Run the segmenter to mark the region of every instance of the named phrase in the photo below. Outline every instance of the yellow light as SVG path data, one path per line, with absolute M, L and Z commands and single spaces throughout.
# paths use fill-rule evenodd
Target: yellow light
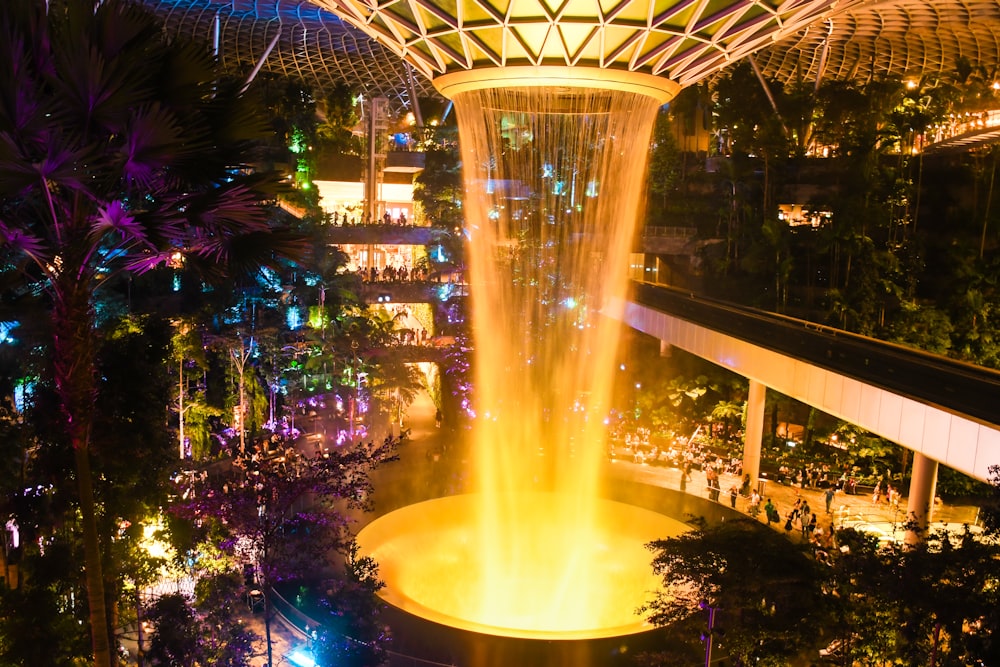
M 680 85 L 666 78 L 640 72 L 577 66 L 509 66 L 502 68 L 491 68 L 453 71 L 435 78 L 432 83 L 444 96 L 450 99 L 462 92 L 502 87 L 558 87 L 563 89 L 584 88 L 604 90 L 615 90 L 645 95 L 655 98 L 662 104 L 670 101 L 680 89 Z
M 172 547 L 167 543 L 157 537 L 157 534 L 164 529 L 162 517 L 158 517 L 143 526 L 143 536 L 141 540 L 141 546 L 149 555 L 155 558 L 168 559 L 172 556 Z
M 406 507 L 374 520 L 357 535 L 362 552 L 378 561 L 387 585 L 378 595 L 395 606 L 435 622 L 464 629 L 503 636 L 553 640 L 611 637 L 650 630 L 650 624 L 635 610 L 649 601 L 662 582 L 649 568 L 649 553 L 643 545 L 653 540 L 680 535 L 689 529 L 681 522 L 642 508 L 606 500 L 597 502 L 598 522 L 584 526 L 575 516 L 579 499 L 546 493 L 526 493 L 510 500 L 513 514 L 495 530 L 483 530 L 478 519 L 480 497 L 474 494 L 443 497 Z M 506 567 L 497 573 L 486 564 L 492 555 L 510 555 L 522 551 L 527 558 L 502 558 Z

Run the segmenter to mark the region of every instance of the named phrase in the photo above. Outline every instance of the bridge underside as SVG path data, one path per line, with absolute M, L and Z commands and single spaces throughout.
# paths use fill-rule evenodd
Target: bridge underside
M 779 392 L 897 443 L 942 464 L 982 481 L 989 481 L 989 466 L 1000 464 L 1000 429 L 897 394 L 712 330 L 634 302 L 624 305 L 623 321 L 633 328 L 765 385 Z

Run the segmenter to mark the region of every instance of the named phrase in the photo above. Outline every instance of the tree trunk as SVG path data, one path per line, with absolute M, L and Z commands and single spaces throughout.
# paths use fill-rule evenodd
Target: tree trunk
M 91 627 L 93 655 L 95 667 L 111 667 L 110 632 L 108 628 L 100 550 L 96 520 L 95 508 L 88 447 L 74 438 L 74 446 L 78 484 L 85 557 L 85 570 Z
M 986 239 L 991 205 L 994 188 L 997 162 L 997 155 L 995 151 L 993 154 L 993 160 L 985 209 L 983 218 L 983 222 L 979 252 L 979 260 L 984 257 Z
M 271 604 L 269 596 L 270 588 L 269 585 L 264 591 L 264 615 L 265 637 L 267 652 L 267 667 L 272 667 L 273 663 L 273 651 L 271 631 Z
M 56 387 L 66 423 L 70 443 L 74 450 L 83 536 L 86 580 L 92 640 L 94 667 L 112 667 L 111 638 L 108 621 L 91 467 L 89 442 L 96 389 L 95 372 L 95 345 L 93 337 L 93 315 L 90 305 L 89 280 L 66 267 L 55 286 L 55 305 L 53 314 L 54 336 L 53 361 Z
M 179 460 L 184 460 L 185 456 L 185 412 L 184 397 L 185 393 L 184 376 L 184 355 L 182 354 L 180 359 L 179 368 L 179 383 L 178 406 L 179 428 Z
M 137 667 L 145 667 L 145 651 L 143 627 L 142 602 L 142 594 L 138 586 L 136 589 L 136 611 L 137 645 L 136 663 Z

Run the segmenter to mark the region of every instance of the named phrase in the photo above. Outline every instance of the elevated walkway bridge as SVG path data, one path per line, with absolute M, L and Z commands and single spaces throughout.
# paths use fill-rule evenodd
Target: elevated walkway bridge
M 623 305 L 622 318 L 629 326 L 661 340 L 661 345 L 672 345 L 750 378 L 752 404 L 754 383 L 768 387 L 899 444 L 923 456 L 982 481 L 989 481 L 991 466 L 1000 465 L 1000 372 L 809 322 L 709 299 L 663 286 L 634 282 L 631 298 Z M 759 395 L 762 419 L 763 386 Z M 914 460 L 914 479 L 919 474 Z M 752 429 L 748 417 L 747 437 Z

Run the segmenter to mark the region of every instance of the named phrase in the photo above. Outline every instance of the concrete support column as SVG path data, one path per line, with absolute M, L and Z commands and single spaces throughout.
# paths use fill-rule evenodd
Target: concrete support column
M 743 456 L 743 475 L 750 474 L 751 488 L 755 488 L 760 470 L 761 451 L 765 414 L 766 385 L 751 379 L 749 383 L 748 401 Z
M 914 452 L 910 484 L 908 493 L 907 512 L 907 519 L 915 524 L 915 530 L 907 530 L 905 540 L 907 544 L 915 544 L 924 539 L 928 527 L 932 519 L 933 501 L 935 496 L 938 466 L 938 462 L 931 459 L 919 452 Z
M 672 344 L 665 340 L 660 340 L 660 357 L 668 358 L 672 356 L 672 350 L 673 348 Z

